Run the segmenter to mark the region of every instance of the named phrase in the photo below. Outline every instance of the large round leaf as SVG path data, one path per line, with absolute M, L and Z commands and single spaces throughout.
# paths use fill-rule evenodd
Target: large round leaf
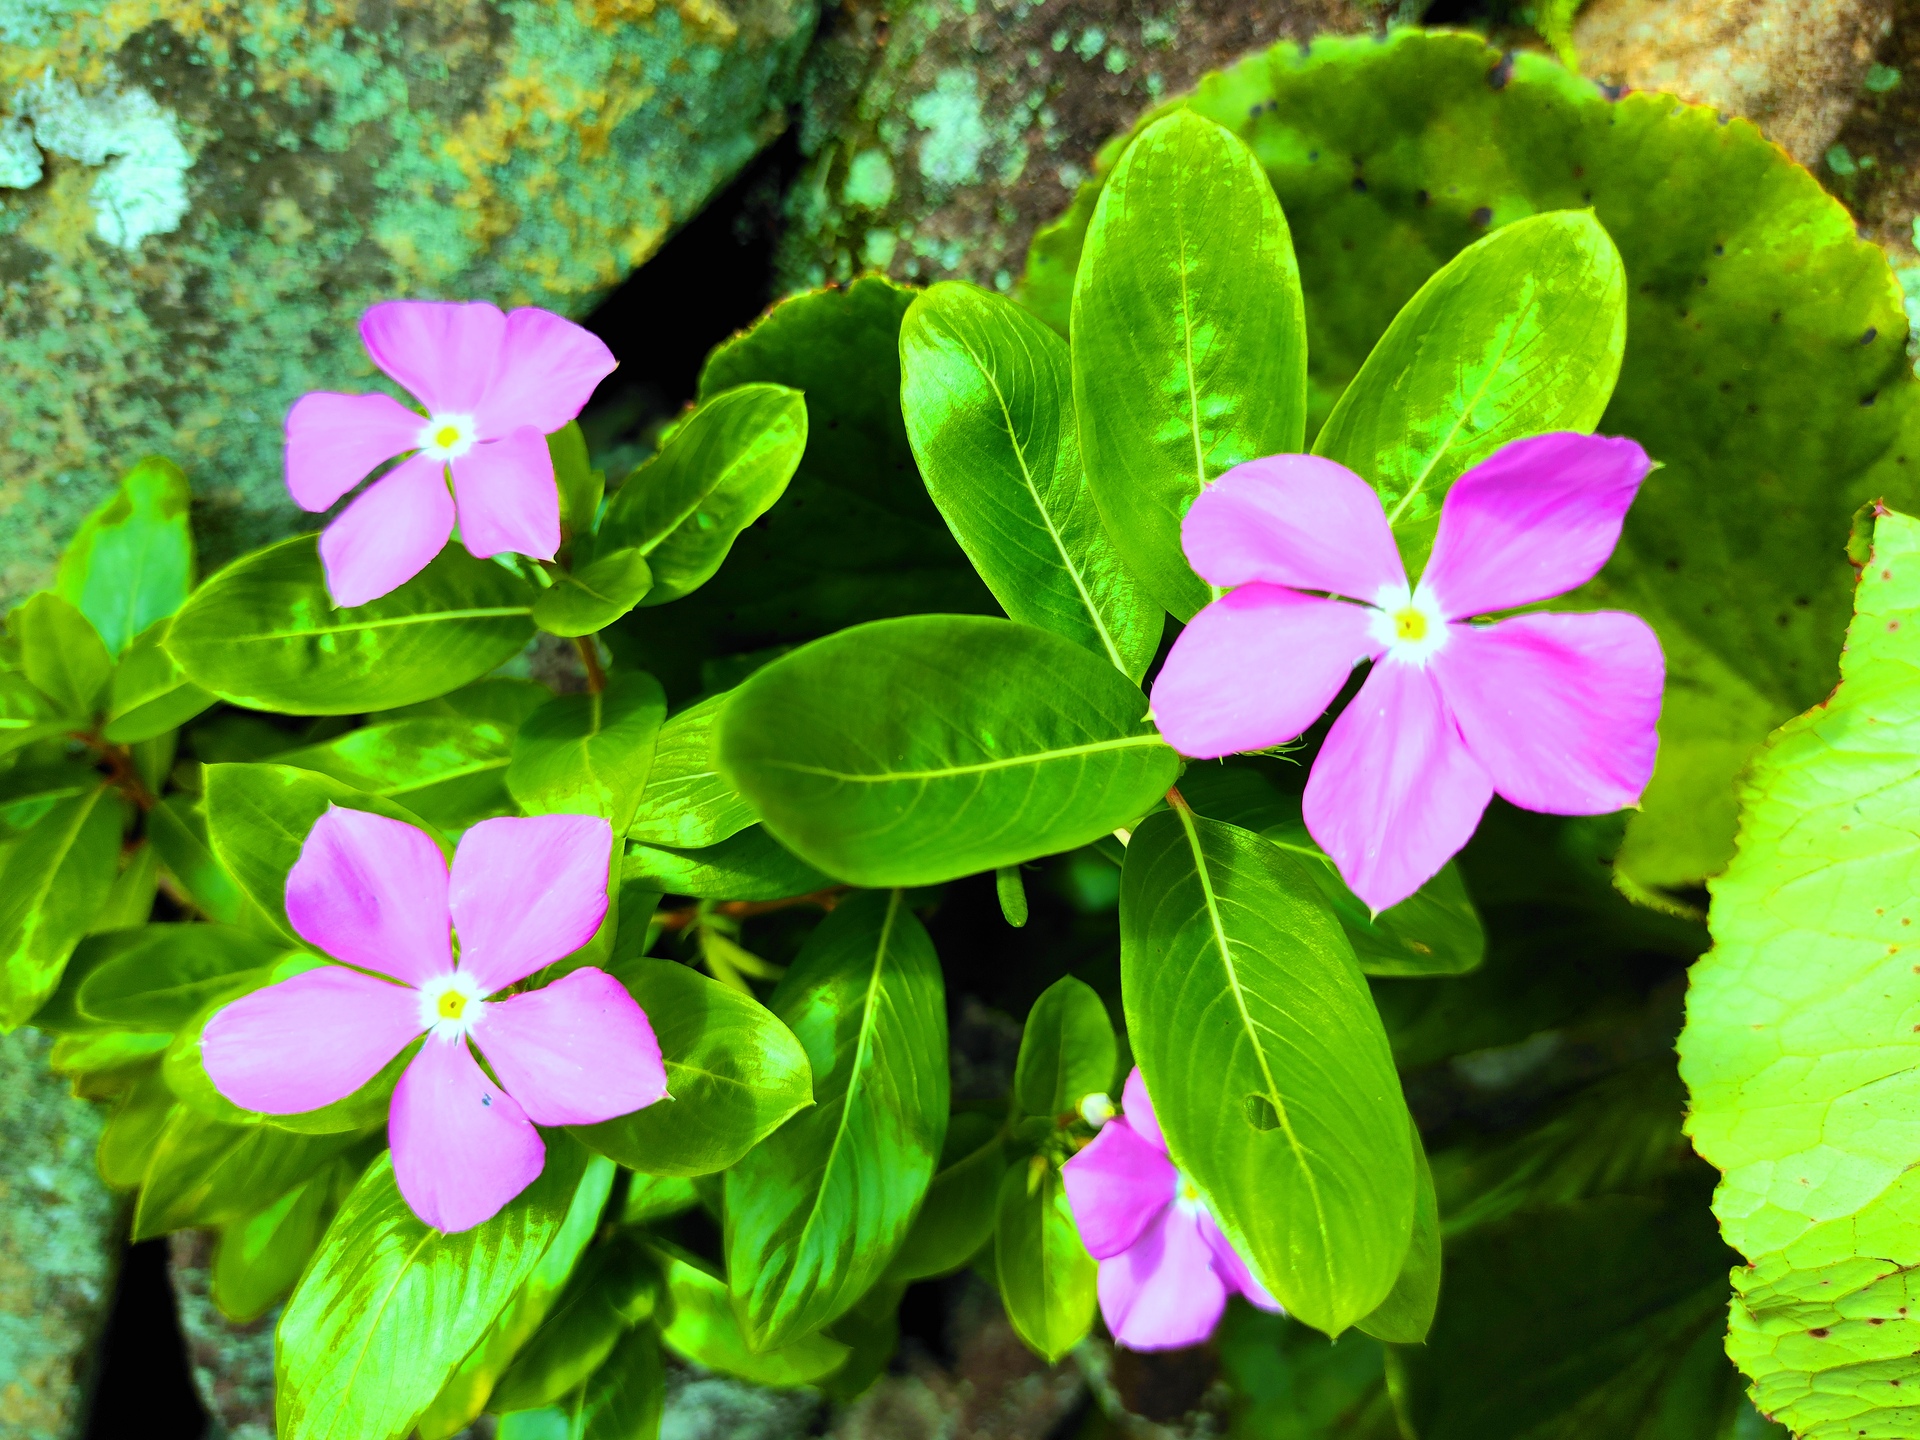
M 797 854 L 833 876 L 867 886 L 928 885 L 1074 848 L 1133 821 L 1152 806 L 1177 775 L 1180 761 L 1145 719 L 1146 697 L 1106 661 L 1064 638 L 1004 620 L 957 616 L 915 616 L 863 625 L 819 641 L 760 670 L 735 692 L 722 714 L 715 750 L 722 776 L 760 812 L 768 829 Z

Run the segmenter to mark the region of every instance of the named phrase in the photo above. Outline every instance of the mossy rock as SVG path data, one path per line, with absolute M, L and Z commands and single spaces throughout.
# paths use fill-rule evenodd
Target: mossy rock
M 0 0 L 0 564 L 0 595 L 16 597 L 46 582 L 58 545 L 130 462 L 149 450 L 173 454 L 191 474 L 212 562 L 289 529 L 298 518 L 280 485 L 281 415 L 302 390 L 363 388 L 373 379 L 353 326 L 367 302 L 392 295 L 472 297 L 583 314 L 781 130 L 816 19 L 816 0 L 415 0 L 408 3 L 207 5 L 201 0 L 139 0 L 104 8 L 82 0 Z

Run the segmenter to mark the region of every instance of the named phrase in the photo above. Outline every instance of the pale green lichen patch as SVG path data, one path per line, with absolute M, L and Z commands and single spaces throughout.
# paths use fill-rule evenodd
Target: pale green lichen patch
M 920 173 L 937 190 L 975 182 L 981 175 L 981 159 L 990 141 L 976 78 L 970 71 L 956 68 L 941 71 L 932 90 L 915 98 L 907 109 L 911 120 L 924 133 L 917 150 Z
M 119 249 L 136 250 L 147 237 L 175 231 L 188 209 L 186 178 L 192 162 L 175 117 L 141 88 L 112 89 L 88 94 L 50 72 L 14 93 L 13 105 L 21 121 L 30 122 L 34 147 L 94 167 L 104 167 L 88 193 L 99 237 Z M 37 153 L 32 167 L 18 167 L 25 178 L 0 177 L 0 183 L 25 188 L 41 179 Z
M 876 148 L 860 152 L 850 163 L 846 181 L 842 188 L 842 197 L 848 205 L 874 210 L 884 208 L 892 198 L 896 184 L 892 166 L 884 150 Z

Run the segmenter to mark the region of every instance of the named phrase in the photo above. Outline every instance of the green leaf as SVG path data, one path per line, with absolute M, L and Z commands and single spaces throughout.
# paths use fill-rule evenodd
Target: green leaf
M 8 615 L 8 628 L 21 645 L 22 671 L 29 682 L 54 703 L 62 716 L 81 722 L 91 719 L 100 703 L 112 669 L 112 659 L 94 626 L 81 612 L 57 594 L 43 591 L 34 595 Z
M 704 700 L 672 717 L 661 730 L 638 810 L 626 833 L 631 840 L 688 850 L 716 845 L 752 825 L 758 818 L 752 807 L 719 776 L 712 754 L 712 736 L 725 695 Z
M 574 813 L 599 815 L 609 820 L 616 835 L 623 833 L 646 783 L 667 701 L 657 680 L 642 672 L 617 672 L 608 677 L 605 691 L 554 696 L 524 721 L 513 743 L 513 758 L 505 776 L 508 788 L 527 814 Z
M 150 920 L 158 892 L 159 867 L 157 857 L 152 847 L 146 843 L 137 842 L 122 851 L 122 867 L 113 882 L 106 899 L 89 924 L 87 933 L 92 934 L 143 926 Z
M 213 921 L 239 925 L 257 932 L 281 933 L 279 926 L 245 895 L 231 875 L 213 856 L 203 807 L 189 796 L 177 794 L 162 798 L 146 816 L 147 837 L 164 867 L 192 904 Z
M 592 467 L 586 440 L 576 419 L 546 437 L 560 498 L 562 528 L 566 537 L 571 538 L 590 533 L 597 518 L 604 491 L 604 474 Z
M 223 1316 L 238 1325 L 253 1322 L 286 1297 L 319 1244 L 330 1220 L 361 1169 L 343 1155 L 260 1211 L 225 1224 L 221 1229 L 211 1268 L 210 1295 Z
M 173 1113 L 179 1109 L 156 1065 L 121 1096 L 101 1134 L 97 1155 L 98 1169 L 108 1185 L 120 1190 L 134 1190 L 144 1178 L 154 1150 Z
M 831 878 L 800 860 L 767 833 L 764 827 L 755 823 L 712 846 L 688 850 L 635 843 L 629 846 L 622 870 L 622 884 L 663 894 L 746 901 L 778 899 L 810 894 L 834 885 Z
M 1431 548 L 1444 495 L 1461 473 L 1513 440 L 1548 431 L 1591 432 L 1605 411 L 1620 369 L 1626 338 L 1626 277 L 1618 250 L 1591 212 L 1567 210 L 1521 219 L 1468 247 L 1432 277 L 1402 309 L 1337 403 L 1313 449 L 1370 480 L 1379 492 L 1411 575 L 1419 573 Z
M 1220 473 L 1246 460 L 1302 448 L 1306 416 L 1306 333 L 1299 274 L 1286 217 L 1254 154 L 1230 132 L 1189 111 L 1177 111 L 1147 127 L 1128 149 L 1102 192 L 1088 229 L 1072 300 L 1073 380 L 1081 449 L 1100 516 L 1133 573 L 1161 605 L 1186 621 L 1214 595 L 1189 567 L 1180 546 L 1180 524 L 1191 501 Z
M 1066 975 L 1043 991 L 1028 1012 L 1019 1049 L 1014 1082 L 1015 1100 L 1027 1114 L 1051 1118 L 1075 1110 L 1086 1095 L 1112 1090 L 1118 1061 L 1116 1040 L 1104 1003 L 1090 985 Z
M 690 1176 L 725 1170 L 814 1099 L 807 1052 L 782 1021 L 752 998 L 671 961 L 641 959 L 619 967 L 618 976 L 646 1013 L 661 1047 L 671 1099 L 598 1125 L 573 1128 L 572 1133 L 600 1153 L 643 1173 Z
M 906 1282 L 936 1277 L 958 1270 L 977 1254 L 992 1236 L 999 1183 L 1008 1166 L 998 1120 L 982 1114 L 963 1111 L 952 1116 L 943 1144 L 940 1168 L 935 1172 L 922 1205 L 886 1274 L 890 1280 Z
M 770 1004 L 803 1044 L 812 1069 L 814 1106 L 786 1123 L 727 1173 L 725 1214 L 727 1269 L 744 1326 L 756 1349 L 777 1346 L 817 1330 L 845 1312 L 879 1278 L 904 1239 L 936 1166 L 948 1118 L 947 1034 L 943 979 L 931 942 L 900 892 L 851 895 L 816 928 L 775 990 Z
M 234 1126 L 211 1120 L 183 1106 L 174 1109 L 148 1163 L 133 1221 L 132 1238 L 137 1241 L 179 1229 L 223 1224 L 253 1213 L 307 1179 L 361 1138 L 358 1134 L 301 1135 L 265 1125 Z
M 87 793 L 56 802 L 10 851 L 0 872 L 0 1033 L 25 1022 L 59 983 L 65 963 L 110 895 L 118 867 L 120 843 L 130 807 L 112 791 L 97 787 Z
M 336 608 L 326 590 L 315 537 L 306 534 L 246 555 L 221 570 L 197 590 L 175 618 L 166 645 L 191 680 L 234 704 L 292 714 L 355 714 L 418 702 L 463 686 L 518 653 L 532 635 L 532 590 L 505 566 L 475 559 L 458 546 L 448 546 L 417 576 L 386 596 L 358 607 Z
M 667 1397 L 666 1376 L 660 1352 L 660 1338 L 652 1327 L 642 1326 L 627 1333 L 591 1379 L 556 1406 L 504 1414 L 497 1429 L 498 1440 L 658 1440 Z
M 680 599 L 714 577 L 737 538 L 783 495 L 807 445 L 807 403 L 799 390 L 756 382 L 705 396 L 693 413 L 675 427 L 656 456 L 632 474 L 609 503 L 597 543 L 602 554 L 610 546 L 633 547 L 645 555 L 653 571 L 653 587 L 639 603 L 647 608 Z
M 629 1226 L 643 1225 L 684 1212 L 699 1203 L 698 1191 L 692 1179 L 678 1176 L 660 1176 L 635 1173 L 629 1175 L 626 1197 L 619 1219 L 621 1224 Z
M 900 408 L 899 324 L 915 293 L 880 277 L 862 277 L 851 284 L 784 299 L 750 330 L 722 344 L 709 357 L 699 385 L 702 400 L 752 382 L 769 382 L 805 392 L 808 412 L 807 447 L 783 499 L 739 536 L 729 564 L 699 591 L 676 604 L 670 627 L 635 613 L 606 636 L 620 661 L 660 674 L 674 695 L 698 693 L 698 660 L 801 641 L 862 621 L 923 611 L 996 612 L 995 603 L 952 538 L 916 472 Z
M 1280 793 L 1261 773 L 1245 767 L 1200 764 L 1192 767 L 1181 777 L 1180 792 L 1198 813 L 1257 833 L 1303 862 L 1345 933 L 1365 974 L 1384 976 L 1433 976 L 1461 974 L 1479 968 L 1486 955 L 1486 932 L 1455 862 L 1450 861 L 1412 897 L 1376 914 L 1346 886 L 1331 858 L 1314 842 L 1302 819 L 1300 796 Z
M 1302 864 L 1248 831 L 1196 817 L 1180 807 L 1148 817 L 1133 834 L 1123 870 L 1120 908 L 1123 989 L 1129 1038 L 1174 1162 L 1198 1184 L 1225 1232 L 1288 1313 L 1335 1336 L 1382 1303 L 1403 1267 L 1412 1228 L 1416 1181 L 1406 1107 L 1379 1018 L 1347 943 Z
M 419 825 L 419 818 L 400 805 L 318 773 L 280 764 L 215 764 L 204 767 L 205 803 L 211 854 L 244 895 L 292 944 L 305 944 L 285 916 L 285 881 L 316 821 L 333 806 L 364 811 Z
M 908 311 L 901 328 L 902 405 L 915 454 L 929 491 L 964 550 L 1009 617 L 1061 635 L 1103 657 L 1138 683 L 1157 650 L 1165 617 L 1134 578 L 1104 530 L 1079 457 L 1068 345 L 1012 300 L 950 281 L 932 286 Z
M 83 1098 L 100 1098 L 119 1093 L 153 1062 L 170 1041 L 167 1035 L 145 1032 L 116 1030 L 63 1037 L 56 1042 L 48 1056 L 48 1068 L 56 1075 L 75 1077 L 74 1094 Z
M 74 728 L 71 719 L 62 715 L 59 708 L 20 672 L 0 672 L 0 757 L 41 740 L 66 734 Z
M 787 1344 L 771 1347 L 750 1347 L 724 1281 L 679 1253 L 666 1253 L 667 1289 L 671 1304 L 671 1320 L 661 1330 L 660 1339 L 679 1355 L 704 1367 L 775 1388 L 815 1384 L 847 1362 L 849 1347 L 816 1331 Z
M 722 776 L 757 808 L 771 832 L 808 862 L 845 881 L 870 886 L 931 884 L 1077 847 L 1138 818 L 1174 780 L 1181 762 L 1145 719 L 1146 698 L 1112 667 L 1059 636 L 1004 620 L 953 616 L 923 616 L 876 622 L 814 643 L 759 670 L 735 692 L 722 713 L 715 751 Z
M 448 1378 L 535 1268 L 566 1218 L 586 1158 L 580 1148 L 550 1134 L 545 1167 L 539 1178 L 493 1218 L 460 1235 L 432 1231 L 410 1211 L 394 1183 L 390 1154 L 376 1160 L 350 1194 L 283 1313 L 276 1333 L 277 1431 L 286 1440 L 394 1440 L 408 1432 Z
M 59 559 L 55 591 L 88 618 L 112 654 L 118 656 L 134 638 L 158 620 L 173 614 L 186 599 L 193 582 L 194 550 L 189 521 L 190 489 L 186 474 L 171 459 L 149 455 L 122 478 L 114 494 L 86 517 Z
M 653 586 L 653 573 L 641 549 L 623 547 L 604 554 L 577 572 L 555 570 L 551 587 L 541 593 L 531 609 L 534 623 L 543 631 L 569 638 L 594 634 L 631 610 Z
M 382 712 L 374 720 L 395 720 L 419 718 L 453 718 L 490 722 L 509 730 L 515 729 L 554 693 L 546 686 L 533 681 L 502 676 L 492 676 L 481 679 L 441 696 Z
M 1908 1430 L 1914 1406 L 1886 1382 L 1920 1382 L 1920 1317 L 1904 1313 L 1920 1283 L 1920 1173 L 1912 1170 L 1920 1041 L 1911 1013 L 1915 898 L 1920 882 L 1909 822 L 1920 791 L 1912 754 L 1920 735 L 1920 680 L 1912 637 L 1920 621 L 1920 521 L 1885 512 L 1876 519 L 1872 559 L 1863 570 L 1837 691 L 1827 702 L 1781 728 L 1756 758 L 1744 791 L 1739 852 L 1713 888 L 1713 950 L 1693 967 L 1680 1069 L 1691 1093 L 1687 1130 L 1700 1154 L 1725 1172 L 1713 1204 L 1726 1238 L 1750 1263 L 1737 1271 L 1729 1352 L 1754 1381 L 1756 1404 L 1802 1436 L 1822 1437 Z
M 584 1384 L 610 1354 L 627 1329 L 650 1318 L 663 1282 L 661 1267 L 651 1250 L 637 1236 L 623 1235 L 593 1249 L 584 1258 L 571 1283 L 501 1377 L 488 1403 L 496 1413 L 547 1406 Z
M 996 896 L 1004 918 L 1012 928 L 1024 928 L 1029 917 L 1029 908 L 1020 866 L 1002 866 L 995 870 Z
M 164 616 L 133 639 L 111 672 L 103 738 L 115 743 L 126 744 L 149 739 L 181 726 L 213 704 L 216 696 L 189 681 L 164 646 L 172 621 Z
M 106 962 L 92 971 L 77 995 L 78 1009 L 89 1019 L 129 1029 L 173 1032 L 184 1026 L 207 1001 L 233 988 L 235 976 L 272 966 L 285 947 L 232 927 L 214 924 L 154 924 L 143 927 Z
M 1357 1329 L 1380 1340 L 1414 1345 L 1424 1341 L 1432 1325 L 1439 1298 L 1442 1254 L 1439 1210 L 1432 1173 L 1416 1127 L 1410 1126 L 1416 1169 L 1417 1188 L 1410 1245 L 1399 1276 L 1389 1294 L 1371 1313 L 1357 1322 Z
M 571 1199 L 564 1222 L 534 1270 L 419 1420 L 421 1440 L 445 1440 L 465 1430 L 489 1403 L 494 1386 L 555 1305 L 601 1223 L 615 1176 L 615 1165 L 603 1157 L 589 1157 Z
M 421 717 L 366 726 L 317 745 L 286 751 L 276 757 L 277 763 L 326 775 L 362 792 L 390 799 L 432 824 L 457 832 L 485 818 L 516 813 L 506 785 L 514 738 L 514 727 L 489 720 Z
M 1026 1163 L 1007 1170 L 999 1185 L 994 1224 L 996 1277 L 1007 1316 L 1018 1336 L 1051 1364 L 1057 1363 L 1090 1333 L 1095 1313 L 1097 1264 L 1082 1243 L 1058 1168 L 1044 1156 L 1035 1155 Z

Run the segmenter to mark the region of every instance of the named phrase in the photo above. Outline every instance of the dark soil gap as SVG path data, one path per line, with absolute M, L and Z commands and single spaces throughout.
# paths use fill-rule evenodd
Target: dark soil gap
M 100 1350 L 85 1440 L 119 1440 L 136 1435 L 153 1440 L 200 1440 L 208 1428 L 208 1418 L 193 1385 L 167 1264 L 167 1240 L 158 1238 L 130 1246 L 124 1256 L 115 1291 L 114 1302 Z

